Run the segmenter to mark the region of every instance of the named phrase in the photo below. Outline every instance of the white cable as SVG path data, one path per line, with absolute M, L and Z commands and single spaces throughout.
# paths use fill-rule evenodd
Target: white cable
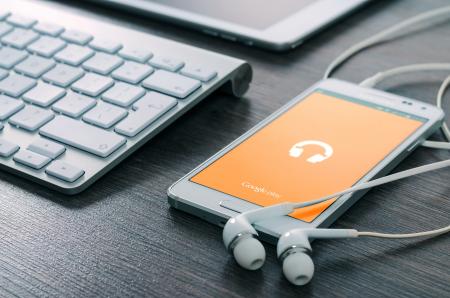
M 312 201 L 295 204 L 295 209 L 301 208 L 321 203 L 333 198 L 337 198 L 338 199 L 343 195 L 370 188 L 405 178 L 440 169 L 450 166 L 450 160 L 447 160 L 438 162 L 418 167 L 390 175 L 357 185 L 346 190 L 332 194 L 320 199 Z M 363 237 L 372 237 L 396 239 L 407 238 L 413 238 L 429 236 L 436 236 L 450 232 L 450 226 L 448 226 L 443 228 L 435 230 L 416 233 L 404 234 L 391 234 L 372 232 L 358 232 L 357 235 Z
M 450 17 L 450 6 L 446 6 L 432 11 L 426 12 L 406 20 L 383 31 L 356 44 L 345 51 L 330 63 L 326 70 L 323 78 L 326 79 L 345 61 L 362 50 L 393 37 L 404 29 L 410 29 L 415 25 L 425 22 L 432 19 L 436 20 L 441 16 L 448 18 Z M 295 208 L 300 208 L 310 206 L 324 202 L 334 198 L 338 199 L 343 195 L 361 190 L 370 188 L 401 179 L 450 166 L 450 160 L 439 162 L 415 168 L 387 176 L 357 185 L 346 190 L 333 194 L 317 200 L 295 204 Z M 428 64 L 419 64 L 399 67 L 383 72 L 378 73 L 374 76 L 363 81 L 360 85 L 367 87 L 372 87 L 388 77 L 410 72 L 430 70 L 450 70 L 450 64 L 439 63 L 432 63 Z M 427 236 L 435 236 L 450 232 L 450 226 L 435 230 L 416 233 L 402 234 L 391 234 L 372 232 L 358 232 L 358 236 L 388 238 L 394 239 L 424 237 Z M 450 149 L 450 130 L 447 124 L 443 122 L 442 130 L 448 142 L 442 142 L 426 141 L 423 145 L 431 148 L 446 149 Z M 450 76 L 442 83 L 437 96 L 437 106 L 442 108 L 443 98 L 446 90 L 450 84 Z
M 439 108 L 443 108 L 443 101 L 445 93 L 450 84 L 450 76 L 446 78 L 440 87 L 438 93 L 436 101 L 438 103 L 436 103 Z M 450 142 L 450 130 L 446 122 L 444 122 L 442 126 L 442 129 L 443 133 L 449 142 Z
M 379 33 L 356 44 L 345 51 L 331 62 L 327 68 L 324 75 L 324 79 L 328 78 L 333 72 L 337 68 L 344 62 L 352 56 L 364 49 L 386 40 L 395 36 L 396 33 L 401 33 L 402 29 L 409 30 L 415 25 L 423 23 L 425 26 L 433 24 L 433 22 L 426 23 L 426 21 L 433 20 L 436 22 L 441 16 L 445 19 L 450 17 L 450 5 L 417 15 L 380 32 Z M 438 64 L 433 63 L 429 64 L 419 64 L 400 67 L 376 74 L 376 75 L 363 81 L 360 85 L 367 87 L 372 87 L 382 80 L 390 76 L 411 72 L 429 70 L 448 70 L 449 64 Z M 421 145 L 429 148 L 450 150 L 450 145 L 445 142 L 440 142 L 426 141 Z M 437 106 L 441 108 L 444 94 L 450 83 L 450 76 L 442 84 L 439 90 L 437 98 Z M 450 130 L 447 124 L 444 122 L 441 128 L 448 142 L 450 142 Z
M 421 145 L 428 148 L 450 150 L 450 130 L 447 123 L 444 121 L 441 127 L 441 129 L 444 135 L 447 140 L 447 142 L 426 141 Z M 439 89 L 436 100 L 436 104 L 439 108 L 443 108 L 443 101 L 445 93 L 450 84 L 450 76 L 444 80 Z
M 421 144 L 423 147 L 427 147 L 427 148 L 445 150 L 450 150 L 450 143 L 448 142 L 430 141 L 426 141 Z
M 313 201 L 303 202 L 294 204 L 294 208 L 296 209 L 314 205 L 327 201 L 333 198 L 338 198 L 343 195 L 370 188 L 402 179 L 413 176 L 436 170 L 448 167 L 450 166 L 450 160 L 446 160 L 437 162 L 403 171 L 370 181 L 354 186 L 343 191 L 338 192 Z
M 380 72 L 371 77 L 366 79 L 360 83 L 361 86 L 366 87 L 372 88 L 382 81 L 390 77 L 395 76 L 402 74 L 414 72 L 425 71 L 438 70 L 436 71 L 445 70 L 450 70 L 450 63 L 428 63 L 424 64 L 415 64 L 393 68 L 386 71 Z M 446 122 L 444 122 L 441 128 L 444 135 L 448 142 L 426 141 L 421 145 L 428 148 L 450 150 L 450 130 Z M 450 76 L 444 80 L 439 89 L 436 99 L 436 104 L 438 108 L 443 108 L 443 101 L 445 93 L 450 84 Z
M 366 79 L 359 84 L 361 86 L 370 88 L 374 87 L 382 81 L 394 76 L 408 73 L 426 71 L 450 71 L 450 63 L 427 63 L 423 64 L 414 64 L 403 66 L 393 68 L 386 71 L 379 72 L 373 76 Z
M 450 6 L 446 6 L 441 8 L 426 12 L 413 17 L 408 19 L 393 26 L 378 33 L 373 36 L 366 39 L 354 45 L 345 51 L 330 63 L 326 70 L 323 78 L 325 79 L 331 76 L 331 75 L 335 69 L 352 56 L 364 49 L 374 45 L 394 36 L 397 33 L 405 29 L 411 29 L 415 25 L 423 23 L 430 20 L 436 21 L 441 16 L 446 18 L 450 17 Z
M 443 228 L 434 230 L 416 233 L 398 234 L 391 234 L 372 232 L 357 232 L 358 237 L 374 237 L 383 238 L 398 239 L 413 238 L 431 236 L 436 236 L 444 234 L 450 232 L 450 226 L 448 226 Z

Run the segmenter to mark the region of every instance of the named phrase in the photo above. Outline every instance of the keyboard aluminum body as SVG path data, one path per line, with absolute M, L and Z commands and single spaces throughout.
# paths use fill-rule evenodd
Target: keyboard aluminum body
M 0 157 L 0 168 L 64 193 L 73 194 L 81 192 L 163 129 L 218 88 L 240 98 L 247 90 L 252 77 L 251 67 L 244 61 L 184 44 L 66 12 L 41 1 L 1 1 L 0 16 L 8 11 L 12 14 L 0 21 L 0 50 L 10 48 L 23 52 L 26 57 L 19 57 L 20 61 L 8 65 L 9 51 L 0 63 L 0 97 L 6 95 L 10 98 L 4 102 L 4 109 L 13 111 L 12 115 L 6 115 L 0 123 L 0 151 L 6 152 L 7 157 Z M 129 81 L 137 89 L 125 88 L 127 96 L 121 98 L 121 89 L 107 93 L 114 87 L 126 83 L 122 77 L 130 74 L 125 68 L 113 75 L 114 71 L 132 59 L 144 70 Z M 82 71 L 73 82 L 69 80 L 59 85 L 53 81 L 64 81 L 65 71 L 50 73 L 58 66 L 71 65 Z M 67 95 L 83 97 L 83 109 L 62 113 L 68 106 L 63 100 Z M 35 48 L 47 50 L 50 43 L 56 52 L 43 60 L 24 62 L 28 58 L 41 57 Z M 141 55 L 142 61 L 128 58 L 129 51 L 137 49 L 151 52 L 152 58 Z M 8 29 L 10 25 L 18 33 L 5 38 L 11 32 L 1 35 L 2 26 Z M 48 43 L 46 38 L 42 44 L 31 45 L 49 34 L 56 35 Z M 12 98 L 17 101 L 17 112 L 5 103 Z M 45 116 L 34 122 L 34 114 Z M 134 125 L 142 126 L 137 134 Z M 82 57 L 84 53 L 89 53 L 89 59 Z M 149 117 L 147 123 L 139 117 Z M 68 48 L 76 51 L 62 52 Z M 3 109 L 0 102 L 0 116 Z M 38 21 L 30 25 L 31 20 Z M 151 67 L 151 75 L 147 66 Z

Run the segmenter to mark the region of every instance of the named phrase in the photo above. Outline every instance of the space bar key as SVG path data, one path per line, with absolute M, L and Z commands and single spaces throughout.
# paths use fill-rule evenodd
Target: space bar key
M 40 129 L 40 134 L 44 136 L 66 144 L 102 157 L 106 157 L 108 156 L 126 143 L 126 139 L 112 132 L 106 131 L 79 121 L 74 120 L 64 116 L 57 116 L 57 117 Z

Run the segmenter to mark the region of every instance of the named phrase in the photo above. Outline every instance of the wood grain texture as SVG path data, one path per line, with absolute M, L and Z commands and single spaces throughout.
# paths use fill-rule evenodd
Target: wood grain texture
M 122 297 L 133 296 L 184 297 L 445 297 L 450 297 L 450 239 L 448 235 L 429 240 L 396 241 L 369 239 L 317 242 L 313 244 L 316 273 L 312 283 L 302 288 L 292 286 L 283 277 L 272 246 L 268 246 L 268 260 L 263 269 L 256 272 L 248 272 L 239 268 L 222 247 L 221 229 L 182 212 L 170 209 L 167 203 L 166 191 L 170 184 L 280 107 L 293 97 L 321 78 L 323 71 L 331 60 L 350 45 L 392 24 L 423 11 L 448 4 L 447 0 L 417 0 L 387 1 L 373 3 L 318 35 L 294 51 L 278 54 L 227 42 L 184 29 L 80 2 L 53 2 L 49 5 L 191 44 L 248 60 L 254 68 L 255 76 L 250 90 L 241 101 L 220 93 L 214 94 L 122 163 L 85 192 L 75 197 L 68 197 L 0 171 L 0 297 Z M 432 229 L 449 224 L 450 204 L 450 171 L 444 170 L 374 189 L 337 221 L 334 227 L 389 232 L 405 232 Z M 420 62 L 448 62 L 450 55 L 450 23 L 444 24 L 371 49 L 355 57 L 336 74 L 341 79 L 357 82 L 385 68 Z M 405 76 L 384 83 L 383 87 L 393 92 L 432 102 L 444 73 Z M 450 153 L 418 148 L 397 170 L 450 157 Z

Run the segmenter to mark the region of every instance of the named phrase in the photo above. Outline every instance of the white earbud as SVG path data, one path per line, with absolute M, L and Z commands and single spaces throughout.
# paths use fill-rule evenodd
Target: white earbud
M 288 214 L 294 211 L 294 205 L 291 203 L 285 203 L 261 209 L 247 212 L 232 218 L 228 220 L 223 230 L 223 241 L 226 249 L 232 253 L 237 263 L 242 267 L 248 270 L 256 270 L 261 268 L 265 261 L 266 256 L 264 248 L 260 241 L 255 238 L 259 235 L 252 224 L 256 222 L 264 219 Z
M 256 238 L 258 234 L 251 224 L 248 221 L 245 215 L 241 215 L 229 220 L 226 224 L 223 231 L 223 239 L 225 247 L 232 253 L 237 263 L 242 267 L 249 270 L 256 270 L 262 267 L 265 261 L 265 257 L 266 257 L 264 248 L 260 242 Z
M 283 272 L 286 278 L 292 283 L 296 285 L 305 285 L 312 279 L 314 272 L 314 264 L 310 256 L 312 249 L 310 243 L 310 239 L 327 239 L 350 238 L 354 238 L 358 237 L 358 233 L 356 230 L 338 229 L 296 229 L 283 234 L 280 238 L 277 245 L 277 255 L 282 264 Z

